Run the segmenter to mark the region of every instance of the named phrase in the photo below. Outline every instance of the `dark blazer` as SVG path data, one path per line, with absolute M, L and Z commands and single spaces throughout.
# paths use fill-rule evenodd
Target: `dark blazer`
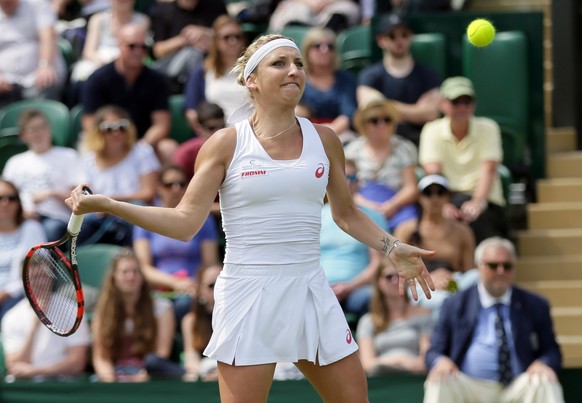
M 560 348 L 556 341 L 551 318 L 549 304 L 544 298 L 523 289 L 514 286 L 511 299 L 510 315 L 515 348 L 518 360 L 525 370 L 531 363 L 537 359 L 541 360 L 557 373 L 561 367 L 562 359 Z M 448 298 L 443 304 L 438 321 L 433 331 L 430 348 L 425 357 L 427 368 L 431 369 L 438 357 L 444 355 L 450 358 L 460 367 L 467 352 L 476 326 L 481 305 L 479 299 L 477 286 L 476 285 Z

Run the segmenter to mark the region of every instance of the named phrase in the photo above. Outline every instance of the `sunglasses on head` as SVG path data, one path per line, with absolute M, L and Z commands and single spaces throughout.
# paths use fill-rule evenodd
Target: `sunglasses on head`
M 384 116 L 386 117 L 372 117 L 367 119 L 366 122 L 375 125 L 381 124 L 379 123 L 389 124 L 392 122 L 392 118 L 390 117 Z
M 149 49 L 148 45 L 147 45 L 144 43 L 129 43 L 125 45 L 131 50 L 140 49 L 138 50 L 146 51 Z
M 0 202 L 5 202 L 3 201 L 11 202 L 15 202 L 19 199 L 17 194 L 12 194 L 14 195 L 0 195 Z
M 99 124 L 99 131 L 102 133 L 111 133 L 115 131 L 118 131 L 125 132 L 129 129 L 130 125 L 129 121 L 126 119 L 122 119 L 112 122 L 103 122 Z
M 335 44 L 331 43 L 316 43 L 312 45 L 312 48 L 314 48 L 318 50 L 327 50 L 331 51 L 335 50 Z
M 490 270 L 494 270 L 495 271 L 501 266 L 505 272 L 510 271 L 513 269 L 513 263 L 509 262 L 485 262 L 485 263 Z
M 181 189 L 185 188 L 187 186 L 187 182 L 185 181 L 170 181 L 166 182 L 162 182 L 162 186 L 167 189 L 173 188 L 173 187 L 177 186 Z
M 396 279 L 397 280 L 399 279 L 399 275 L 396 273 L 389 273 L 391 274 L 386 274 L 382 276 L 385 279 L 390 282 L 391 282 Z
M 446 195 L 448 192 L 448 190 L 441 186 L 436 186 L 432 187 L 429 187 L 424 189 L 421 193 L 425 196 L 429 197 L 433 195 L 442 196 Z
M 220 38 L 221 40 L 229 42 L 230 41 L 239 41 L 243 39 L 243 34 L 238 33 L 236 34 L 228 34 L 221 37 Z
M 471 105 L 474 101 L 474 99 L 472 97 L 468 96 L 462 96 L 460 97 L 459 97 L 450 101 L 453 105 L 457 106 L 458 105 Z

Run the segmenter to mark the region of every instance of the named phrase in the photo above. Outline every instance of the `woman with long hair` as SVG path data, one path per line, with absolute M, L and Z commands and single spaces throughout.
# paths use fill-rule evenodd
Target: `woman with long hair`
M 193 301 L 191 310 L 182 320 L 182 330 L 185 358 L 184 364 L 186 372 L 184 379 L 190 381 L 202 378 L 204 380 L 212 380 L 216 379 L 217 375 L 216 369 L 217 365 L 216 361 L 209 358 L 203 357 L 202 353 L 207 346 L 212 335 L 212 313 L 214 306 L 214 287 L 219 274 L 222 269 L 221 265 L 216 264 L 203 267 L 198 271 L 196 297 Z
M 356 338 L 360 346 L 360 357 L 365 371 L 370 375 L 388 371 L 403 371 L 417 373 L 425 372 L 424 356 L 429 346 L 429 340 L 433 324 L 430 313 L 428 309 L 411 304 L 408 295 L 401 295 L 398 291 L 399 276 L 393 264 L 386 258 L 375 272 L 373 290 L 369 313 L 365 314 L 359 321 L 356 334 Z
M 151 375 L 160 374 L 181 375 L 181 370 L 178 365 L 169 361 L 175 330 L 175 320 L 171 305 L 168 300 L 152 297 L 151 290 L 144 277 L 135 254 L 129 249 L 123 249 L 113 258 L 111 268 L 106 276 L 91 325 L 93 338 L 93 365 L 98 379 L 103 382 L 113 382 L 117 381 L 140 382 L 148 380 Z
M 226 116 L 230 115 L 234 110 L 246 100 L 246 93 L 243 87 L 237 84 L 237 76 L 233 69 L 238 58 L 241 54 L 246 45 L 246 37 L 239 22 L 233 17 L 226 15 L 222 15 L 215 20 L 212 26 L 213 34 L 212 43 L 204 62 L 193 69 L 190 73 L 184 89 L 186 117 L 193 130 L 198 134 L 200 123 L 198 119 L 197 109 L 204 100 L 219 105 Z

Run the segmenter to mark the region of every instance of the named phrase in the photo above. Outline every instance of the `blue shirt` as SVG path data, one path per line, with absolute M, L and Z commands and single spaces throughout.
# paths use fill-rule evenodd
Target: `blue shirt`
M 478 286 L 481 308 L 471 342 L 460 368 L 461 372 L 476 378 L 498 381 L 498 345 L 495 330 L 496 309 L 495 304 L 499 303 L 503 304 L 501 310 L 503 318 L 503 322 L 509 343 L 513 374 L 516 376 L 524 371 L 517 359 L 511 325 L 509 318 L 509 306 L 511 294 L 510 290 L 498 300 L 490 296 L 484 289 L 481 283 Z
M 350 281 L 357 277 L 369 263 L 369 248 L 346 233 L 337 226 L 333 220 L 329 204 L 325 204 L 322 209 L 322 224 L 320 238 L 321 263 L 330 284 L 332 284 Z M 384 229 L 387 229 L 387 223 L 385 218 L 380 212 L 363 207 L 359 208 L 365 213 L 379 226 Z
M 149 240 L 151 249 L 154 266 L 164 272 L 174 275 L 183 275 L 187 272 L 187 277 L 194 277 L 198 270 L 202 261 L 202 243 L 206 241 L 213 241 L 217 242 L 218 238 L 217 229 L 214 217 L 209 216 L 198 233 L 188 242 L 181 241 L 148 231 L 138 226 L 134 226 L 133 233 L 133 240 L 144 239 Z
M 320 119 L 326 121 L 331 121 L 339 116 L 344 115 L 351 119 L 357 107 L 356 96 L 356 79 L 350 72 L 340 70 L 335 73 L 335 81 L 332 87 L 327 90 L 318 89 L 308 82 L 306 83 L 304 92 L 301 101 L 310 108 L 316 121 Z

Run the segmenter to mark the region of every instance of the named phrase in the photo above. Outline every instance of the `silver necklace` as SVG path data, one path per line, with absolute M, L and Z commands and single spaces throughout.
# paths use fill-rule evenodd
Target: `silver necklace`
M 291 126 L 290 126 L 276 134 L 271 136 L 265 137 L 259 136 L 256 131 L 256 129 L 254 126 L 254 124 L 252 124 L 254 133 L 257 138 L 266 140 L 275 138 L 286 132 L 292 128 L 296 125 L 296 121 L 295 119 Z

